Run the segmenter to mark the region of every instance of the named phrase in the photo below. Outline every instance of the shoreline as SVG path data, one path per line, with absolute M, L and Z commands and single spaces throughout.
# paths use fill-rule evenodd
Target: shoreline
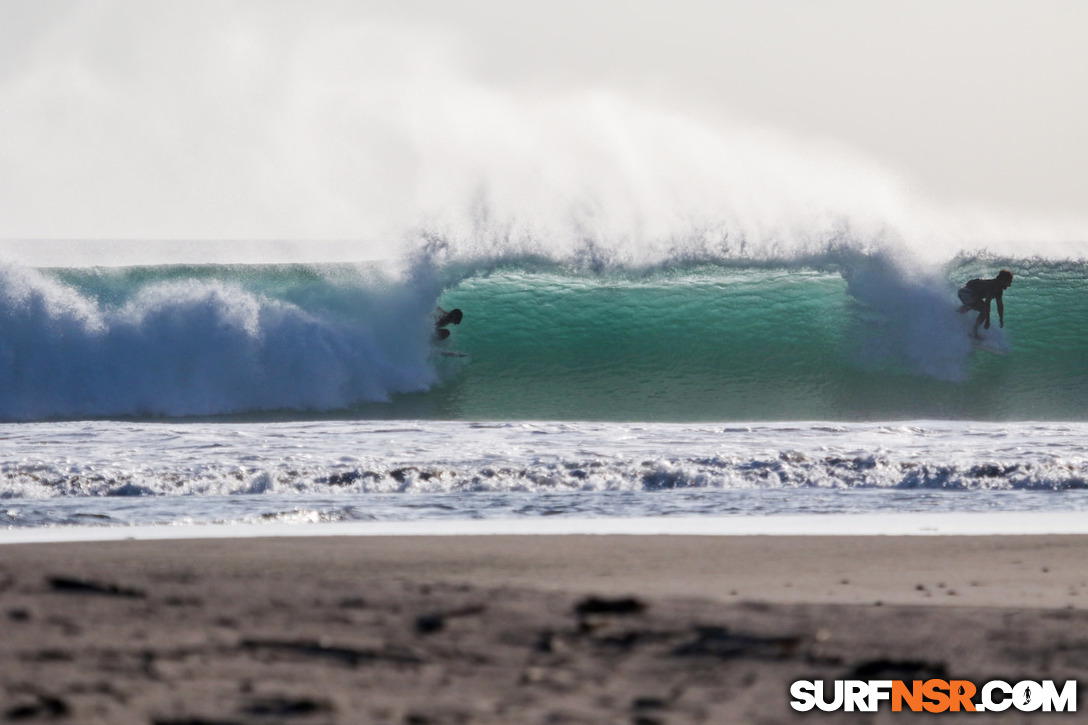
M 523 536 L 857 536 L 1088 536 L 1088 513 L 1077 511 L 1035 511 L 986 513 L 971 512 L 705 516 L 665 517 L 529 517 L 525 518 L 301 523 L 247 523 L 111 526 L 50 526 L 0 529 L 0 546 L 20 544 L 140 540 L 138 541 L 265 538 Z

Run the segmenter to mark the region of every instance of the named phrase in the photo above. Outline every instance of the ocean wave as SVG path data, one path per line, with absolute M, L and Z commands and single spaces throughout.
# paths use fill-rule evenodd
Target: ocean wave
M 37 270 L 10 265 L 0 266 L 0 420 L 105 417 L 170 417 L 239 414 L 413 418 L 637 420 L 835 420 L 931 418 L 1083 420 L 1088 406 L 1087 343 L 1067 321 L 1088 314 L 1088 263 L 963 257 L 938 270 L 851 247 L 771 260 L 690 258 L 681 253 L 662 267 L 597 265 L 584 259 L 559 262 L 535 257 L 453 258 L 437 248 L 395 270 L 374 266 L 227 266 Z M 992 275 L 998 266 L 1010 266 L 1018 276 L 1006 296 L 1008 326 L 986 331 L 988 353 L 970 341 L 972 315 L 957 315 L 956 287 L 970 277 Z M 463 308 L 466 322 L 439 346 L 432 341 L 435 305 Z

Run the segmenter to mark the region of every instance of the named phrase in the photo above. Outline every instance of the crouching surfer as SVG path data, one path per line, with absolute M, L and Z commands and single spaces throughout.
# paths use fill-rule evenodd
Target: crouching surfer
M 440 340 L 447 339 L 450 335 L 450 331 L 445 328 L 449 325 L 459 325 L 463 318 L 463 314 L 461 310 L 457 308 L 447 311 L 437 306 L 435 314 L 435 339 Z
M 1002 269 L 994 279 L 972 279 L 959 289 L 958 295 L 963 305 L 958 309 L 961 314 L 971 311 L 979 312 L 974 324 L 973 335 L 976 339 L 980 339 L 979 329 L 981 325 L 986 329 L 990 329 L 990 321 L 991 301 L 996 301 L 996 305 L 999 316 L 999 326 L 1004 327 L 1002 294 L 1012 283 L 1013 275 L 1008 269 Z

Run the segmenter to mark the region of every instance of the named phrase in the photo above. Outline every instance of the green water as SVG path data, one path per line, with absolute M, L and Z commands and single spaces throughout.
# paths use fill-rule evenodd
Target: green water
M 1082 420 L 1088 417 L 1088 341 L 1083 333 L 1088 304 L 1084 267 L 1038 266 L 1022 270 L 1006 297 L 1005 356 L 976 351 L 964 341 L 972 318 L 955 316 L 955 281 L 982 273 L 966 267 L 950 270 L 946 290 L 910 287 L 886 291 L 892 313 L 852 294 L 842 272 L 799 269 L 701 270 L 643 278 L 581 278 L 555 274 L 506 273 L 466 280 L 443 296 L 443 305 L 462 307 L 468 316 L 450 343 L 470 356 L 439 392 L 441 413 L 455 418 L 552 418 L 630 420 L 745 420 L 937 418 Z M 919 296 L 928 308 L 912 310 Z M 995 308 L 991 334 L 998 334 Z

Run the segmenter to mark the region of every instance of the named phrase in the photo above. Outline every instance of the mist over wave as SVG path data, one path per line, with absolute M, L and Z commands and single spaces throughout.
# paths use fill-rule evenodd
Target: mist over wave
M 210 22 L 183 5 L 116 2 L 75 6 L 31 54 L 26 70 L 0 82 L 0 172 L 5 180 L 0 239 L 131 240 L 67 245 L 50 250 L 32 243 L 8 244 L 9 253 L 34 265 L 83 264 L 345 262 L 410 255 L 427 239 L 440 238 L 458 259 L 536 255 L 559 261 L 591 253 L 599 260 L 629 265 L 666 264 L 677 258 L 793 257 L 844 244 L 942 263 L 963 250 L 1013 256 L 1084 257 L 1088 223 L 1083 219 L 1040 219 L 983 209 L 946 209 L 917 196 L 908 179 L 849 149 L 819 139 L 799 138 L 737 119 L 703 118 L 605 89 L 514 87 L 486 82 L 469 61 L 461 39 L 435 30 L 378 21 L 361 14 L 254 3 L 222 3 Z M 146 248 L 158 239 L 196 240 L 191 250 L 184 241 Z M 275 244 L 242 243 L 251 239 L 284 240 Z

